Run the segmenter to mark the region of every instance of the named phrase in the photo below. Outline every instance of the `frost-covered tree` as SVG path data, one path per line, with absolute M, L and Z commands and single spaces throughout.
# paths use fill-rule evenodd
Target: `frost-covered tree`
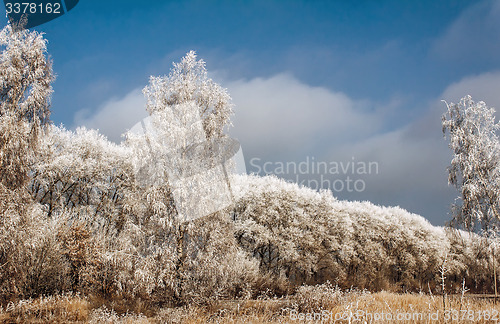
M 137 135 L 134 129 L 127 134 L 127 145 L 132 147 L 136 169 L 136 180 L 150 190 L 156 188 L 163 190 L 167 187 L 165 201 L 172 201 L 175 195 L 177 205 L 173 208 L 167 208 L 167 213 L 172 211 L 185 220 L 192 219 L 218 211 L 218 205 L 227 205 L 231 194 L 222 192 L 213 200 L 213 194 L 221 191 L 213 185 L 226 189 L 227 185 L 223 179 L 228 171 L 220 166 L 227 143 L 231 142 L 224 133 L 224 127 L 230 125 L 232 109 L 231 99 L 227 91 L 208 77 L 204 60 L 198 60 L 194 51 L 190 51 L 179 63 L 174 63 L 171 71 L 168 76 L 150 78 L 150 83 L 143 91 L 147 99 L 147 111 L 151 114 L 150 118 L 142 122 L 142 128 Z M 219 199 L 226 199 L 219 204 L 215 203 Z
M 34 203 L 26 189 L 33 166 L 40 152 L 40 139 L 44 131 L 44 126 L 48 123 L 50 96 L 52 92 L 51 83 L 54 79 L 50 61 L 46 52 L 46 42 L 40 33 L 26 30 L 14 30 L 10 24 L 0 30 L 0 208 L 0 298 L 2 302 L 20 297 L 28 297 L 65 290 L 65 275 L 67 267 L 62 256 L 56 235 L 63 223 L 56 219 L 49 220 L 38 204 Z
M 42 126 L 48 123 L 50 98 L 52 91 L 51 83 L 54 79 L 51 62 L 46 53 L 46 41 L 39 32 L 24 30 L 14 31 L 11 25 L 7 25 L 0 33 L 0 46 L 3 50 L 0 55 L 0 183 L 11 189 L 21 187 L 27 179 L 29 166 L 34 156 Z
M 454 154 L 451 165 L 448 169 L 449 183 L 455 186 L 460 191 L 459 202 L 453 206 L 453 224 L 472 231 L 480 230 L 485 232 L 498 229 L 498 225 L 500 218 L 500 146 L 497 132 L 500 126 L 495 120 L 495 110 L 489 107 L 482 101 L 474 102 L 470 96 L 466 96 L 456 104 L 447 104 L 448 112 L 442 117 L 443 133 L 449 133 L 450 147 Z
M 208 77 L 204 61 L 202 59 L 198 60 L 195 51 L 190 51 L 186 55 L 179 63 L 174 63 L 173 68 L 168 76 L 150 77 L 150 83 L 143 91 L 147 99 L 147 109 L 150 114 L 158 111 L 162 111 L 169 107 L 194 101 L 199 108 L 199 112 L 207 138 L 210 139 L 223 136 L 223 128 L 230 125 L 230 118 L 233 113 L 233 105 L 227 90 L 223 88 Z
M 50 125 L 41 140 L 37 162 L 32 169 L 29 189 L 32 196 L 46 208 L 48 215 L 71 209 L 74 213 L 83 210 L 90 215 L 103 215 L 109 220 L 123 217 L 122 212 L 124 200 L 127 190 L 131 185 L 132 170 L 130 162 L 130 151 L 127 147 L 109 142 L 105 137 L 94 130 L 79 128 L 75 132 L 69 131 L 61 127 Z
M 236 238 L 241 246 L 259 261 L 261 272 L 272 275 L 277 291 L 284 289 L 280 284 L 284 281 L 293 286 L 308 283 L 322 283 L 329 280 L 345 287 L 355 286 L 373 289 L 387 289 L 395 285 L 409 289 L 413 289 L 423 282 L 432 281 L 437 270 L 437 266 L 446 253 L 449 247 L 444 231 L 433 226 L 422 217 L 397 208 L 380 207 L 367 202 L 350 202 L 337 200 L 327 191 L 319 192 L 273 177 L 238 176 L 238 187 L 245 186 L 246 195 L 238 202 L 235 219 Z
M 150 78 L 150 83 L 143 91 L 147 99 L 147 110 L 151 116 L 142 126 L 139 137 L 132 131 L 127 134 L 128 145 L 133 149 L 137 170 L 137 180 L 148 186 L 166 187 L 178 195 L 177 210 L 184 219 L 192 219 L 209 210 L 206 216 L 217 209 L 209 206 L 214 200 L 208 195 L 198 192 L 199 199 L 206 198 L 203 202 L 194 202 L 188 206 L 189 196 L 188 188 L 209 189 L 213 192 L 218 191 L 213 188 L 218 173 L 225 173 L 216 164 L 220 164 L 219 156 L 224 143 L 219 141 L 228 140 L 223 131 L 226 126 L 230 125 L 230 118 L 233 113 L 231 99 L 227 91 L 208 77 L 204 60 L 198 60 L 194 51 L 190 51 L 179 63 L 174 63 L 171 71 L 168 76 Z M 201 175 L 208 174 L 205 179 L 201 179 Z
M 138 222 L 147 228 L 156 229 L 164 228 L 167 234 L 160 234 L 162 249 L 171 253 L 169 261 L 172 266 L 169 274 L 174 276 L 168 280 L 175 299 L 178 303 L 187 295 L 186 276 L 192 277 L 191 269 L 208 247 L 205 243 L 200 245 L 196 244 L 201 237 L 199 225 L 194 219 L 204 216 L 217 216 L 216 212 L 230 204 L 230 195 L 220 189 L 228 190 L 218 154 L 226 137 L 223 132 L 225 126 L 229 125 L 232 112 L 231 100 L 226 90 L 208 78 L 204 60 L 196 60 L 196 55 L 192 50 L 179 63 L 175 63 L 169 75 L 164 77 L 151 77 L 150 84 L 143 90 L 147 100 L 147 107 L 150 117 L 142 122 L 138 133 L 134 129 L 127 134 L 126 145 L 131 148 L 136 174 L 135 178 L 139 195 L 142 199 L 132 206 L 135 211 L 142 210 L 143 217 L 137 217 Z M 217 229 L 224 225 L 218 220 L 213 226 Z M 223 253 L 210 258 L 224 258 Z M 233 237 L 228 231 L 228 237 Z

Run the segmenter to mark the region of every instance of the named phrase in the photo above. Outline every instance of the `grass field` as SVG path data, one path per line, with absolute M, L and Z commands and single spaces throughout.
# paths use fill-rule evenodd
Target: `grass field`
M 345 291 L 336 290 L 328 296 L 310 289 L 286 298 L 263 298 L 255 300 L 214 301 L 203 305 L 193 305 L 174 308 L 157 308 L 145 305 L 130 305 L 134 310 L 128 310 L 117 300 L 110 302 L 95 300 L 73 295 L 66 295 L 21 301 L 4 306 L 0 313 L 0 322 L 5 323 L 207 323 L 288 323 L 311 322 L 340 323 L 496 323 L 500 318 L 500 305 L 491 298 L 481 298 L 471 295 L 463 297 L 459 295 L 447 296 L 443 305 L 443 296 L 423 294 L 398 294 L 389 292 Z

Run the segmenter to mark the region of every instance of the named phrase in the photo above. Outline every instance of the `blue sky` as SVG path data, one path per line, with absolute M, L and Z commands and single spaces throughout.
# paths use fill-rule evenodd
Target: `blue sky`
M 500 3 L 496 1 L 129 1 L 104 1 L 82 0 L 73 10 L 61 17 L 36 28 L 46 34 L 57 77 L 52 104 L 52 120 L 72 128 L 82 125 L 98 128 L 112 140 L 119 141 L 119 134 L 129 128 L 145 114 L 140 90 L 147 84 L 149 75 L 167 74 L 173 61 L 178 61 L 188 50 L 195 50 L 206 62 L 211 76 L 229 90 L 236 105 L 232 135 L 241 141 L 246 160 L 299 162 L 313 156 L 317 161 L 375 161 L 379 163 L 379 173 L 360 177 L 367 183 L 364 192 L 334 192 L 341 199 L 369 200 L 382 205 L 398 205 L 427 218 L 434 224 L 440 225 L 450 218 L 447 211 L 457 193 L 446 184 L 446 167 L 451 157 L 441 133 L 440 118 L 446 107 L 439 100 L 457 101 L 468 93 L 494 107 L 500 107 Z M 5 26 L 6 20 L 3 14 L 0 23 Z

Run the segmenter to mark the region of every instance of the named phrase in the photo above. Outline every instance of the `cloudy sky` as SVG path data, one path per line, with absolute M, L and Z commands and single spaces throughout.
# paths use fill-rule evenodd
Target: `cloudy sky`
M 339 165 L 377 162 L 378 170 L 367 175 L 357 171 L 335 174 L 330 169 L 323 174 L 301 175 L 298 181 L 325 178 L 324 187 L 337 180 L 346 185 L 347 178 L 362 181 L 364 191 L 333 190 L 339 199 L 368 200 L 381 205 L 397 205 L 424 216 L 437 226 L 450 219 L 448 210 L 457 192 L 448 186 L 446 170 L 451 155 L 441 131 L 440 119 L 446 107 L 442 100 L 456 102 L 467 93 L 493 107 L 500 107 L 500 1 L 467 1 L 463 0 L 423 1 L 136 1 L 123 0 L 117 1 L 82 0 L 73 10 L 59 18 L 36 28 L 46 34 L 57 77 L 52 104 L 52 120 L 71 128 L 83 125 L 98 129 L 112 140 L 120 142 L 120 135 L 146 115 L 141 91 L 150 76 L 167 74 L 173 61 L 178 61 L 188 50 L 195 50 L 206 62 L 211 77 L 228 89 L 236 106 L 230 134 L 241 141 L 249 172 L 256 172 L 268 161 L 268 171 L 276 173 L 278 163 L 297 163 L 314 160 Z M 287 174 L 284 178 L 297 179 L 295 174 Z M 6 20 L 2 14 L 0 23 L 5 26 Z

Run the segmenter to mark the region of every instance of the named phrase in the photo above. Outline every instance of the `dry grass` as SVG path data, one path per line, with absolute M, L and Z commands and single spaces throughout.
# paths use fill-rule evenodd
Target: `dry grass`
M 79 296 L 69 295 L 63 295 L 24 300 L 14 303 L 12 302 L 0 309 L 0 322 L 4 323 L 83 323 L 89 316 L 89 303 L 86 299 Z
M 120 314 L 104 305 L 97 307 L 95 302 L 91 302 L 86 298 L 74 295 L 65 295 L 26 300 L 10 304 L 0 310 L 0 323 L 208 323 L 295 323 L 299 322 L 354 323 L 495 323 L 494 318 L 500 319 L 500 303 L 494 304 L 493 300 L 470 297 L 451 296 L 446 299 L 446 310 L 449 317 L 448 322 L 444 317 L 442 297 L 422 294 L 399 294 L 387 292 L 372 293 L 365 291 L 341 291 L 328 285 L 301 288 L 295 295 L 284 298 L 266 298 L 254 300 L 215 301 L 203 306 L 190 306 L 149 310 L 147 317 L 141 314 L 125 313 Z M 489 320 L 484 318 L 488 311 L 491 317 Z

